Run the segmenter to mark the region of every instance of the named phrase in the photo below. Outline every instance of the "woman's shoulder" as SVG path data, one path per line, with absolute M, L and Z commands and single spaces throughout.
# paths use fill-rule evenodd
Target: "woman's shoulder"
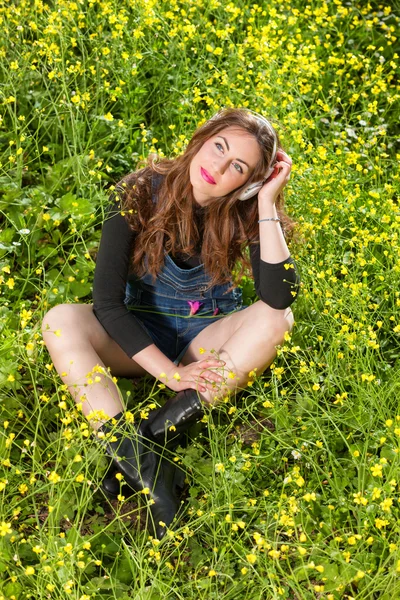
M 135 171 L 128 174 L 115 184 L 114 189 L 119 195 L 128 192 L 135 186 L 141 189 L 144 187 L 151 187 L 152 196 L 156 193 L 166 175 L 157 172 L 151 169 L 140 169 L 139 171 Z

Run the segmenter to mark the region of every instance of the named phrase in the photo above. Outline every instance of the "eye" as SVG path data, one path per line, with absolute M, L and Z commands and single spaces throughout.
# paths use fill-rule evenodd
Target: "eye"
M 243 170 L 241 166 L 237 163 L 233 163 L 235 166 L 235 169 L 236 169 L 238 172 L 243 173 Z M 218 142 L 214 144 L 217 148 L 219 146 L 223 151 L 223 146 L 219 143 Z M 236 167 L 240 167 L 238 168 L 236 168 Z

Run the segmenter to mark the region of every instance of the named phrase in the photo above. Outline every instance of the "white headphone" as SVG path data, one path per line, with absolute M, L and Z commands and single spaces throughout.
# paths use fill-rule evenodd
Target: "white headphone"
M 263 186 L 265 182 L 270 176 L 274 171 L 274 165 L 276 161 L 277 149 L 277 138 L 276 133 L 271 124 L 267 119 L 258 113 L 248 108 L 242 109 L 245 110 L 254 116 L 262 122 L 262 123 L 268 127 L 274 138 L 274 144 L 271 159 L 267 169 L 262 180 L 257 182 L 254 182 L 242 191 L 238 199 L 242 201 L 246 200 L 256 195 L 260 190 Z M 209 120 L 215 119 L 219 117 L 222 111 L 220 110 L 213 116 Z

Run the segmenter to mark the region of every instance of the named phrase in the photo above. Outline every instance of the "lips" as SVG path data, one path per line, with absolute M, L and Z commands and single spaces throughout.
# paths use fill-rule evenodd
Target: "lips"
M 208 172 L 201 167 L 201 174 L 204 180 L 211 184 L 216 184 L 216 182 Z

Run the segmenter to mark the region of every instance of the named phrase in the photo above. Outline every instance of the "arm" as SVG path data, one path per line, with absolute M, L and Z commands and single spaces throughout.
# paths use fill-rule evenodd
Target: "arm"
M 280 192 L 289 180 L 292 161 L 283 151 L 279 151 L 277 156 L 280 160 L 276 165 L 275 171 L 260 191 L 258 195 L 259 229 L 259 236 L 260 244 L 251 246 L 251 259 L 256 291 L 261 300 L 276 309 L 283 309 L 291 305 L 297 294 L 300 281 L 294 260 L 290 257 L 290 253 L 285 240 L 280 221 L 262 221 L 262 219 L 277 219 L 278 215 L 275 203 Z
M 126 285 L 129 268 L 130 253 L 135 236 L 124 217 L 120 213 L 120 207 L 113 201 L 107 212 L 106 218 L 103 224 L 101 239 L 95 269 L 93 287 L 93 312 L 106 331 L 130 357 L 153 343 L 150 337 L 139 321 L 126 307 L 124 303 Z

